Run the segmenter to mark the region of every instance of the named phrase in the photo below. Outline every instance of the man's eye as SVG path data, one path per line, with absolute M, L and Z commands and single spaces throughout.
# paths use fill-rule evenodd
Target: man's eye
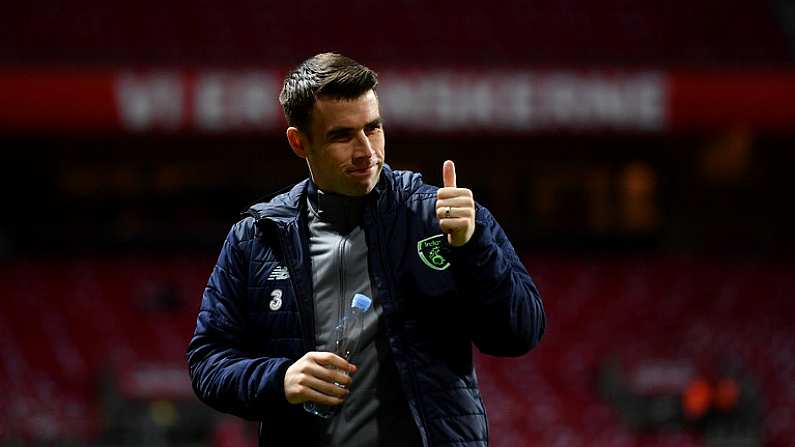
M 366 133 L 371 134 L 381 129 L 381 125 L 379 124 L 377 125 L 373 125 L 369 126 L 365 129 Z
M 331 137 L 331 141 L 336 142 L 343 142 L 348 141 L 352 138 L 350 134 L 338 134 L 340 135 L 335 135 Z

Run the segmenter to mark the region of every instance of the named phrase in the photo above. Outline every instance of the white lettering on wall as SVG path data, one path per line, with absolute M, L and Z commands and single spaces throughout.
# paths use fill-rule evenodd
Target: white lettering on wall
M 247 72 L 241 73 L 219 72 L 209 72 L 199 76 L 194 94 L 194 123 L 200 130 L 209 131 L 248 130 L 267 130 L 275 125 L 278 112 L 276 80 L 266 72 Z
M 543 73 L 523 72 L 482 74 L 443 72 L 416 74 L 388 72 L 383 75 L 379 90 L 385 117 L 391 123 L 403 128 L 443 130 L 489 129 L 522 131 L 568 129 L 661 130 L 666 124 L 665 82 L 662 76 L 654 73 L 610 75 L 597 73 L 553 72 Z
M 474 130 L 525 132 L 557 130 L 661 131 L 667 126 L 666 77 L 656 72 L 618 73 L 560 71 L 522 71 L 460 72 L 449 70 L 420 72 L 402 71 L 383 71 L 379 88 L 382 111 L 388 128 L 456 132 Z M 190 129 L 206 132 L 250 131 L 261 132 L 277 130 L 282 124 L 277 97 L 281 86 L 276 74 L 267 70 L 235 71 L 202 71 L 193 78 L 173 72 L 155 72 L 144 74 L 122 73 L 117 79 L 115 92 L 123 125 L 130 130 L 141 131 L 156 129 L 173 130 Z
M 127 128 L 134 131 L 143 131 L 155 128 L 172 130 L 180 127 L 183 117 L 183 105 L 184 91 L 183 84 L 178 74 L 169 72 L 158 72 L 156 73 L 142 74 L 122 73 L 117 79 L 115 86 L 115 93 L 122 123 Z

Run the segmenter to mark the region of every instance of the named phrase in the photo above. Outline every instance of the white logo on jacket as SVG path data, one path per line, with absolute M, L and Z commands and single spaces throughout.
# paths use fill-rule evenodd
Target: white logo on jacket
M 271 281 L 276 280 L 282 280 L 289 279 L 290 277 L 287 267 L 279 265 L 273 269 L 268 276 L 267 280 Z
M 281 289 L 274 289 L 271 293 L 272 300 L 269 302 L 269 306 L 270 310 L 275 311 L 280 309 L 283 303 L 282 298 L 282 293 L 283 293 Z

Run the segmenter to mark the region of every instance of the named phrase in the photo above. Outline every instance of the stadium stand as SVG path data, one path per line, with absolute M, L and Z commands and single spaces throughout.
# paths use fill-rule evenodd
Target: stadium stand
M 642 65 L 665 66 L 685 65 L 733 67 L 793 64 L 787 36 L 769 3 L 732 0 L 645 2 L 615 0 L 607 2 L 587 1 L 479 2 L 420 2 L 412 0 L 384 3 L 354 1 L 341 8 L 337 4 L 315 0 L 297 3 L 244 1 L 236 2 L 130 2 L 112 3 L 90 0 L 71 2 L 16 2 L 4 6 L 2 33 L 10 44 L 0 47 L 0 61 L 7 64 L 125 65 L 146 64 L 259 65 L 277 62 L 278 66 L 297 62 L 321 49 L 337 49 L 374 65 L 445 66 L 522 65 L 589 66 Z
M 425 134 L 390 132 L 390 147 L 403 150 L 401 166 L 429 173 L 439 171 L 435 158 L 457 154 L 463 166 L 481 167 L 489 172 L 469 177 L 523 252 L 536 247 L 556 254 L 525 258 L 544 298 L 549 324 L 544 340 L 532 354 L 515 360 L 475 355 L 494 446 L 648 446 L 755 445 L 795 447 L 795 304 L 791 197 L 792 135 L 790 104 L 795 42 L 795 11 L 788 0 L 550 1 L 350 2 L 174 1 L 102 2 L 98 0 L 33 1 L 4 3 L 0 17 L 0 74 L 21 74 L 3 93 L 43 109 L 111 116 L 78 89 L 56 82 L 49 93 L 27 83 L 29 76 L 53 74 L 55 81 L 76 79 L 78 87 L 92 86 L 96 73 L 134 70 L 244 73 L 251 68 L 274 74 L 318 51 L 337 50 L 384 72 L 458 69 L 490 76 L 508 71 L 647 71 L 670 73 L 671 115 L 689 126 L 659 126 L 659 135 L 630 137 L 617 131 L 574 138 L 556 128 L 546 136 L 505 137 L 496 129 L 478 139 L 462 132 L 429 139 Z M 8 214 L 0 229 L 0 446 L 209 444 L 234 446 L 252 440 L 251 424 L 218 415 L 196 401 L 188 382 L 184 352 L 193 330 L 201 292 L 214 261 L 207 253 L 220 243 L 219 228 L 255 195 L 289 184 L 303 168 L 274 135 L 127 135 L 119 126 L 73 138 L 38 131 L 75 124 L 56 115 L 55 124 L 26 122 L 25 107 L 0 100 L 0 131 L 6 158 L 0 181 Z M 684 400 L 654 424 L 626 412 L 618 393 L 636 402 L 683 395 L 695 379 L 717 379 L 727 367 L 742 377 L 737 406 L 748 405 L 758 424 L 747 443 L 724 442 L 705 427 L 708 421 L 688 419 Z M 628 165 L 651 168 L 659 187 L 644 198 L 661 213 L 647 234 L 621 225 L 620 172 Z M 708 154 L 740 168 L 707 173 Z M 704 252 L 726 258 L 670 258 L 660 254 Z M 750 100 L 733 102 L 721 80 Z M 708 126 L 688 125 L 705 109 Z M 157 256 L 198 252 L 203 255 L 166 260 Z M 644 394 L 649 387 L 666 387 L 667 394 Z M 739 109 L 752 119 L 736 120 L 730 112 Z M 680 381 L 659 371 L 685 372 Z M 177 418 L 189 418 L 188 427 L 174 427 Z M 724 131 L 736 144 L 719 144 Z M 592 252 L 612 252 L 614 257 L 598 258 Z
M 490 413 L 490 431 L 496 446 L 550 445 L 673 446 L 702 446 L 703 435 L 691 430 L 634 431 L 601 396 L 595 383 L 602 363 L 617 356 L 625 366 L 651 359 L 689 361 L 700 371 L 714 370 L 722 358 L 743 365 L 758 386 L 761 395 L 764 445 L 781 446 L 795 445 L 791 423 L 795 397 L 791 379 L 795 370 L 795 346 L 791 318 L 795 310 L 791 296 L 795 280 L 794 266 L 765 263 L 655 258 L 594 259 L 530 258 L 526 263 L 540 285 L 550 323 L 542 344 L 529 356 L 509 360 L 477 355 L 484 397 Z M 184 259 L 171 261 L 94 259 L 74 262 L 18 263 L 0 267 L 0 287 L 7 292 L 0 305 L 0 347 L 4 352 L 0 369 L 1 439 L 46 442 L 57 439 L 85 442 L 100 440 L 110 424 L 103 394 L 95 384 L 110 371 L 124 399 L 147 399 L 146 387 L 176 401 L 193 401 L 184 366 L 184 349 L 191 334 L 200 293 L 213 260 Z M 157 375 L 163 383 L 140 381 L 130 386 L 130 377 L 145 368 L 180 371 L 176 380 L 166 374 Z

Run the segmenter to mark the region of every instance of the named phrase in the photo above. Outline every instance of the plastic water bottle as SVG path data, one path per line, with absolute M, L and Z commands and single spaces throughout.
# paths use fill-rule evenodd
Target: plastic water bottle
M 372 303 L 372 299 L 365 295 L 356 293 L 353 298 L 351 308 L 346 313 L 335 328 L 335 335 L 336 343 L 334 353 L 348 361 L 356 351 L 362 335 L 364 315 L 369 309 Z M 340 406 L 329 406 L 307 401 L 304 404 L 304 409 L 309 412 L 324 418 L 328 418 L 334 415 L 338 410 Z M 337 386 L 343 387 L 345 386 L 335 382 Z

